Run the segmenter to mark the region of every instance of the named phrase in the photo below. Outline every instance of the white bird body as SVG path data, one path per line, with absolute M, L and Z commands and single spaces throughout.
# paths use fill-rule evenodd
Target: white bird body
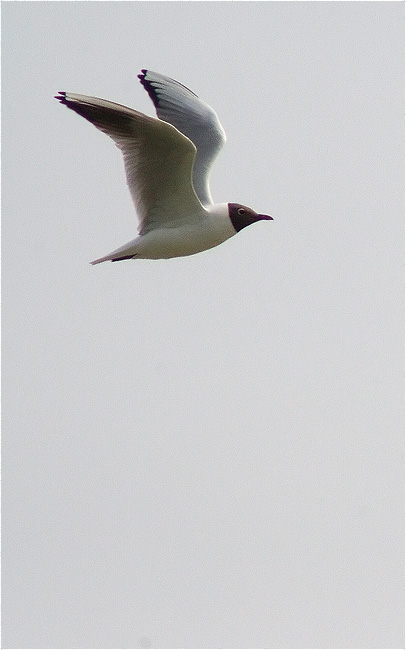
M 144 69 L 139 77 L 154 103 L 159 119 L 153 118 L 127 107 L 102 99 L 62 91 L 56 98 L 71 109 L 84 117 L 112 138 L 123 154 L 127 181 L 140 222 L 138 237 L 105 256 L 93 261 L 92 264 L 133 258 L 158 259 L 192 255 L 218 245 L 243 228 L 259 220 L 273 220 L 270 216 L 258 214 L 244 205 L 233 203 L 212 204 L 209 185 L 209 172 L 214 159 L 225 140 L 225 135 L 215 112 L 186 87 L 169 78 Z
M 224 203 L 210 206 L 205 210 L 190 217 L 190 223 L 180 224 L 175 220 L 171 223 L 167 223 L 165 228 L 157 228 L 129 242 L 106 256 L 96 260 L 92 264 L 108 261 L 113 257 L 117 260 L 127 258 L 160 259 L 192 255 L 214 247 L 236 234 L 229 217 L 228 205 Z

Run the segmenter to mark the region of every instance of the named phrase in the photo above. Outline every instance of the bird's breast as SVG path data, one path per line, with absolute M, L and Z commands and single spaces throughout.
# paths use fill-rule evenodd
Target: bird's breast
M 227 214 L 223 211 L 219 214 L 208 214 L 194 223 L 181 225 L 171 228 L 161 228 L 155 229 L 140 237 L 137 241 L 136 255 L 141 258 L 156 259 L 178 257 L 192 255 L 217 246 L 236 233 Z

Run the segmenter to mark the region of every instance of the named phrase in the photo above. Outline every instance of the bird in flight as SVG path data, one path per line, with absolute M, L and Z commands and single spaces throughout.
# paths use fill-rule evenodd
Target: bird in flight
M 127 181 L 139 220 L 139 236 L 110 253 L 90 263 L 131 259 L 159 259 L 192 255 L 220 244 L 247 226 L 262 220 L 273 220 L 271 216 L 257 213 L 252 209 L 238 203 L 214 204 L 210 193 L 209 176 L 212 163 L 225 141 L 225 133 L 214 110 L 190 90 L 175 80 L 144 68 L 138 77 L 151 98 L 157 113 L 157 119 L 130 108 L 103 99 L 61 91 L 54 97 L 111 137 L 123 154 Z

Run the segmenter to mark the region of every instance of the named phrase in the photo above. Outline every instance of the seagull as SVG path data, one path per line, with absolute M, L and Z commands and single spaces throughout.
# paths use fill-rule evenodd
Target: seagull
M 219 245 L 247 226 L 262 220 L 274 220 L 271 216 L 257 213 L 247 206 L 237 203 L 214 204 L 210 193 L 209 176 L 212 164 L 226 140 L 224 131 L 214 110 L 189 89 L 173 79 L 144 68 L 138 78 L 154 104 L 157 118 L 151 117 L 128 107 L 99 98 L 60 91 L 54 98 L 86 119 L 103 132 L 110 136 L 123 154 L 127 181 L 139 220 L 139 236 L 110 253 L 91 262 L 91 264 L 132 259 L 163 259 L 192 255 Z

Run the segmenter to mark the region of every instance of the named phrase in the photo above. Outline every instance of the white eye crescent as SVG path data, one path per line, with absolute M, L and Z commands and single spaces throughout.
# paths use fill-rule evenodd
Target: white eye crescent
M 239 208 L 237 211 L 239 215 L 244 215 L 246 212 L 244 208 Z

